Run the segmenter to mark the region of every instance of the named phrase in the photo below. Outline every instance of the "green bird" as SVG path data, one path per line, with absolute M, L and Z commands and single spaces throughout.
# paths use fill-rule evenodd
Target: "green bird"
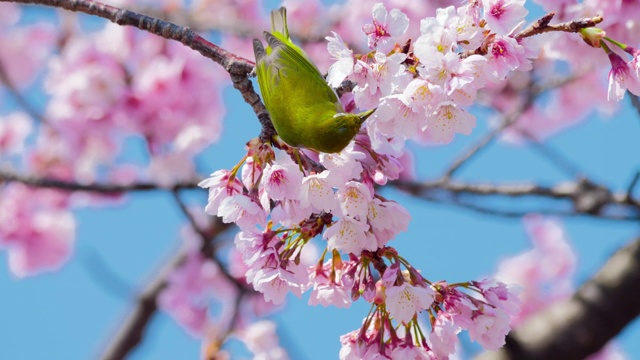
M 285 7 L 271 12 L 271 32 L 264 31 L 263 35 L 268 45 L 265 49 L 261 41 L 257 39 L 252 40 L 256 61 L 256 71 L 259 85 L 265 104 L 275 128 L 280 138 L 289 145 L 295 147 L 303 147 L 326 153 L 334 153 L 343 150 L 357 133 L 362 123 L 373 113 L 375 109 L 356 114 L 346 113 L 335 92 L 327 83 L 318 69 L 305 52 L 291 41 L 287 25 Z

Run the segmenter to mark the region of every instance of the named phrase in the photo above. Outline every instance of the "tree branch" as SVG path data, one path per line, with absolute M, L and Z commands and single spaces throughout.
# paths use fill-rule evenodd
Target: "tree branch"
M 36 110 L 16 87 L 11 82 L 3 64 L 0 61 L 0 83 L 4 84 L 9 92 L 13 97 L 21 108 L 30 116 L 35 120 L 43 124 L 47 123 L 44 117 Z
M 421 183 L 401 181 L 392 182 L 389 184 L 425 200 L 447 203 L 482 211 L 490 212 L 494 209 L 478 205 L 479 199 L 488 196 L 517 197 L 532 197 L 561 200 L 568 200 L 573 206 L 573 211 L 564 213 L 561 215 L 587 215 L 603 219 L 618 220 L 640 220 L 640 199 L 631 198 L 628 193 L 614 193 L 606 188 L 582 179 L 571 182 L 562 183 L 549 187 L 533 183 L 505 184 L 477 183 L 475 184 L 451 181 L 447 179 Z M 510 211 L 505 214 L 501 214 L 502 211 L 496 211 L 495 214 L 507 216 L 517 216 L 532 212 L 550 213 L 549 211 L 528 209 L 524 211 Z M 610 214 L 606 212 L 609 208 L 618 208 L 622 214 L 616 213 Z M 469 195 L 473 200 L 467 202 L 460 200 Z
M 76 182 L 70 181 L 47 178 L 43 178 L 32 176 L 18 174 L 10 170 L 0 169 L 0 182 L 18 182 L 29 186 L 41 188 L 50 188 L 59 190 L 72 192 L 77 191 L 84 191 L 105 194 L 115 194 L 127 192 L 144 191 L 166 190 L 168 189 L 154 183 L 147 183 L 143 182 L 130 184 L 81 184 Z M 198 189 L 198 185 L 199 179 L 194 181 L 175 184 L 172 189 Z
M 575 33 L 582 29 L 596 26 L 603 21 L 603 16 L 596 16 L 589 18 L 585 18 L 578 20 L 570 21 L 554 25 L 549 25 L 550 22 L 555 15 L 555 12 L 550 12 L 521 32 L 515 37 L 518 39 L 526 38 L 544 33 L 556 31 Z
M 640 237 L 616 252 L 592 279 L 588 281 L 569 299 L 556 303 L 532 317 L 508 336 L 506 346 L 498 352 L 485 353 L 477 358 L 482 360 L 513 359 L 523 360 L 534 359 L 582 359 L 598 351 L 627 325 L 640 314 L 640 259 Z

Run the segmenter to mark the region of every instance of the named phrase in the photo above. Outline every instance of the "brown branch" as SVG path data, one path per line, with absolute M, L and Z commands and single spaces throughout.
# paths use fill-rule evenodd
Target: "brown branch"
M 8 75 L 6 72 L 4 65 L 0 61 L 0 83 L 4 84 L 7 89 L 16 101 L 21 108 L 32 118 L 37 121 L 41 123 L 46 124 L 47 122 L 43 116 L 36 110 L 10 80 Z
M 554 25 L 549 25 L 549 23 L 556 14 L 552 12 L 545 15 L 537 21 L 521 32 L 516 37 L 516 39 L 521 39 L 549 32 L 557 31 L 575 33 L 582 29 L 596 26 L 598 24 L 603 21 L 603 16 L 598 16 L 572 21 L 570 21 Z
M 639 115 L 640 115 L 640 97 L 631 93 L 628 91 L 627 90 L 626 95 L 629 95 L 632 106 L 635 108 Z
M 81 184 L 76 182 L 56 179 L 35 177 L 36 176 L 23 175 L 4 169 L 0 169 L 0 184 L 3 182 L 18 182 L 32 187 L 45 188 L 50 188 L 59 190 L 72 192 L 77 191 L 84 191 L 105 194 L 115 194 L 127 192 L 149 191 L 162 190 L 168 189 L 154 183 L 144 183 L 144 182 L 129 184 Z M 195 181 L 179 183 L 173 186 L 172 189 L 197 189 L 199 180 L 193 180 Z
M 544 33 L 557 31 L 564 32 L 577 33 L 582 29 L 596 26 L 599 23 L 603 21 L 603 17 L 599 16 L 566 22 L 554 25 L 548 25 L 555 15 L 554 11 L 546 14 L 518 34 L 513 37 L 518 40 Z M 482 45 L 476 49 L 464 52 L 459 55 L 463 58 L 476 54 L 481 55 L 486 55 L 488 51 L 488 47 L 493 41 L 495 34 L 491 34 L 491 36 L 487 37 Z
M 425 200 L 456 205 L 478 211 L 490 213 L 497 215 L 513 217 L 524 215 L 530 212 L 553 213 L 559 215 L 585 215 L 603 219 L 616 220 L 640 220 L 640 199 L 630 198 L 628 193 L 613 193 L 608 189 L 594 184 L 582 179 L 572 182 L 563 183 L 548 187 L 533 183 L 507 184 L 496 184 L 484 183 L 474 184 L 459 182 L 455 182 L 444 179 L 430 182 L 393 182 L 389 184 Z M 479 205 L 480 198 L 486 198 L 487 196 L 518 197 L 534 197 L 548 199 L 569 201 L 573 206 L 573 210 L 569 212 L 559 212 L 555 210 L 544 210 L 506 211 Z M 621 211 L 610 213 L 606 212 L 609 208 L 615 208 Z M 470 201 L 463 201 L 468 197 L 472 197 Z
M 498 352 L 481 354 L 478 358 L 483 360 L 510 359 L 526 360 L 531 359 L 583 359 L 599 350 L 640 314 L 640 259 L 640 238 L 637 238 L 614 254 L 593 278 L 586 282 L 571 298 L 553 305 L 533 316 L 508 336 L 506 346 Z

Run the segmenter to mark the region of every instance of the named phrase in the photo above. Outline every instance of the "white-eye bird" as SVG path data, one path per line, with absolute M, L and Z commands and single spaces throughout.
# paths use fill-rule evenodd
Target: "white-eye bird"
M 257 39 L 252 40 L 256 61 L 256 72 L 263 99 L 277 133 L 282 140 L 293 147 L 302 147 L 328 153 L 338 152 L 345 148 L 359 130 L 361 125 L 376 109 L 370 110 L 358 114 L 346 113 L 335 92 L 327 83 L 318 69 L 305 52 L 290 40 L 287 24 L 285 7 L 271 12 L 271 32 L 264 31 L 264 37 L 268 45 L 265 50 L 261 41 Z

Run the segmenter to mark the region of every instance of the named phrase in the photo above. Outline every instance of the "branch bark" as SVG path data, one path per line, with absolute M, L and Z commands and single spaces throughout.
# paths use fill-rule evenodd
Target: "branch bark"
M 572 212 L 562 213 L 562 215 L 587 215 L 604 219 L 619 220 L 640 220 L 640 199 L 636 199 L 626 192 L 616 193 L 607 188 L 592 183 L 583 179 L 554 185 L 549 187 L 533 183 L 505 184 L 477 183 L 467 183 L 443 179 L 430 182 L 392 182 L 391 185 L 408 192 L 422 199 L 426 200 L 449 203 L 471 208 L 478 208 L 479 198 L 489 196 L 516 197 L 535 197 L 569 201 L 573 206 Z M 539 212 L 547 214 L 547 211 L 527 209 L 525 211 L 519 212 L 510 211 L 506 216 L 521 216 L 531 212 Z M 473 198 L 474 201 L 464 202 L 464 198 Z M 613 208 L 619 211 L 608 213 L 606 211 Z M 490 208 L 486 208 L 487 212 L 492 212 Z
M 570 299 L 555 304 L 531 318 L 508 336 L 506 346 L 498 352 L 485 353 L 478 357 L 479 360 L 493 360 L 516 359 L 520 360 L 537 359 L 582 359 L 598 351 L 627 325 L 640 314 L 640 257 L 640 238 L 637 238 L 628 245 L 617 251 L 591 280 L 587 281 Z
M 43 188 L 50 188 L 59 190 L 72 192 L 77 191 L 84 191 L 103 194 L 110 195 L 128 192 L 163 190 L 186 189 L 198 189 L 198 185 L 199 179 L 189 182 L 175 184 L 172 189 L 164 188 L 158 184 L 145 182 L 126 184 L 101 184 L 97 183 L 87 184 L 83 184 L 71 181 L 48 178 L 43 178 L 35 176 L 19 174 L 10 170 L 0 169 L 0 185 L 3 182 L 17 182 L 34 187 Z

